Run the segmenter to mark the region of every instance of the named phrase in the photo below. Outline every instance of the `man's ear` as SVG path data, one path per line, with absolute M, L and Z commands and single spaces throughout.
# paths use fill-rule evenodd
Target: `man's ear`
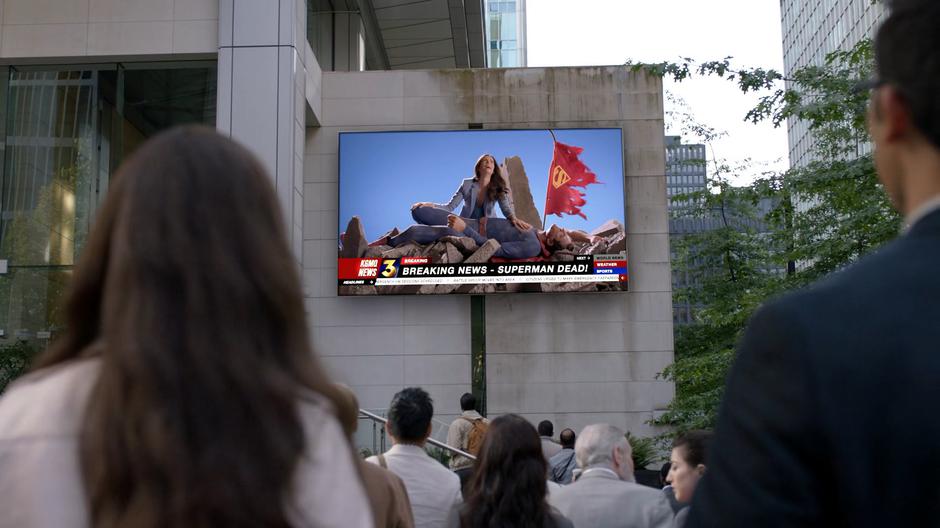
M 898 140 L 912 130 L 912 117 L 910 107 L 901 93 L 894 87 L 890 85 L 885 85 L 876 92 L 876 118 L 883 130 L 883 140 L 888 141 Z
M 433 430 L 433 422 L 431 423 L 429 423 L 428 428 L 426 433 L 425 438 L 427 438 L 431 437 Z
M 391 428 L 390 423 L 391 422 L 386 422 L 385 425 L 385 429 L 386 433 L 389 437 L 393 437 Z
M 706 466 L 703 464 L 699 464 L 695 467 L 695 471 L 700 475 L 698 476 L 703 476 L 706 470 Z
M 613 450 L 612 457 L 614 462 L 617 467 L 623 467 L 624 463 L 624 456 L 621 450 L 616 447 L 615 446 Z

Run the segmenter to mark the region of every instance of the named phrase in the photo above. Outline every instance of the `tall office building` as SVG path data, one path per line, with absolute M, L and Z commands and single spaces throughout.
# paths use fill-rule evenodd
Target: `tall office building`
M 670 215 L 669 227 L 671 262 L 676 263 L 678 259 L 677 249 L 679 241 L 685 236 L 703 233 L 721 228 L 727 220 L 739 229 L 752 229 L 762 233 L 766 231 L 765 217 L 772 210 L 774 203 L 768 199 L 761 199 L 756 206 L 756 218 L 752 215 L 733 210 L 722 212 L 716 209 L 694 216 L 683 215 L 682 211 L 694 204 L 688 201 L 672 199 L 677 196 L 706 190 L 708 181 L 706 145 L 702 144 L 683 144 L 680 136 L 665 136 L 666 160 L 666 191 Z M 688 301 L 677 302 L 674 297 L 673 304 L 673 322 L 678 325 L 693 323 L 696 305 Z M 690 288 L 699 287 L 700 282 L 688 272 L 679 269 L 673 264 L 672 273 L 672 287 L 674 292 Z M 696 260 L 696 265 L 704 264 L 703 260 Z
M 485 13 L 487 56 L 487 67 L 523 67 L 527 66 L 526 41 L 526 17 L 525 0 L 485 0 Z
M 705 190 L 707 181 L 706 148 L 704 144 L 682 144 L 680 136 L 665 136 L 666 158 L 666 190 L 670 215 L 669 226 L 671 253 L 671 260 L 674 264 L 677 260 L 676 248 L 680 238 L 686 235 L 715 229 L 715 219 L 711 217 L 685 217 L 680 214 L 682 209 L 688 205 L 681 202 L 673 201 L 673 197 L 694 192 Z M 673 319 L 675 324 L 687 324 L 692 322 L 693 306 L 690 302 L 678 302 L 673 300 Z M 692 277 L 687 273 L 672 267 L 672 285 L 674 293 L 695 284 Z
M 667 197 L 704 190 L 706 183 L 706 148 L 704 144 L 682 144 L 680 136 L 665 136 L 666 156 L 666 173 Z M 670 210 L 674 209 L 675 205 L 669 203 Z
M 793 72 L 807 66 L 823 64 L 827 55 L 835 51 L 852 49 L 862 38 L 870 38 L 886 14 L 886 9 L 881 2 L 874 3 L 870 0 L 781 0 L 781 11 L 785 75 L 789 76 Z M 790 118 L 788 122 L 788 133 L 790 161 L 792 167 L 804 166 L 812 159 L 813 139 L 807 122 Z

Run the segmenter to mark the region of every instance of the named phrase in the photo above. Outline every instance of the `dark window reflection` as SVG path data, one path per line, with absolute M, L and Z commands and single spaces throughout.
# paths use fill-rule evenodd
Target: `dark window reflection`
M 0 260 L 6 260 L 8 272 L 0 275 L 0 347 L 42 349 L 62 326 L 60 300 L 89 231 L 95 213 L 107 190 L 111 175 L 122 160 L 142 142 L 163 129 L 179 124 L 198 123 L 214 126 L 216 109 L 216 68 L 214 62 L 183 62 L 179 63 L 124 64 L 93 68 L 5 68 L 0 83 L 0 168 Z M 5 367 L 0 363 L 0 379 Z

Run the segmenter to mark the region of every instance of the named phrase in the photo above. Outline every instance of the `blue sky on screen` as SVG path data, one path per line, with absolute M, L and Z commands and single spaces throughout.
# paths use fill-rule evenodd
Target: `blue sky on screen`
M 359 215 L 370 241 L 395 226 L 402 230 L 414 223 L 410 213 L 411 204 L 423 201 L 441 203 L 448 202 L 464 178 L 472 177 L 474 163 L 483 152 L 493 154 L 501 165 L 506 157 L 518 156 L 522 159 L 536 206 L 541 213 L 544 207 L 549 168 L 553 152 L 552 137 L 547 130 L 469 130 L 461 131 L 340 133 L 339 230 L 343 231 L 352 215 Z M 582 209 L 587 221 L 578 216 L 549 216 L 546 222 L 568 228 L 590 231 L 609 219 L 625 222 L 621 129 L 553 129 L 559 142 L 584 148 L 580 158 L 597 176 L 600 182 L 583 189 L 587 203 Z M 502 216 L 497 206 L 497 215 Z

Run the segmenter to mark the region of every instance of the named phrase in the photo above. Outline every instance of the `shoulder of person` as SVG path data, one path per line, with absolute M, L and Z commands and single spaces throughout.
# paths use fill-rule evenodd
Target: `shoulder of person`
M 307 438 L 318 438 L 320 429 L 324 427 L 332 428 L 337 427 L 342 435 L 342 426 L 337 418 L 334 405 L 327 397 L 305 388 L 300 390 L 300 395 L 298 403 L 299 415 Z
M 380 483 L 383 487 L 394 490 L 399 488 L 404 489 L 404 484 L 400 477 L 391 471 L 380 466 L 376 461 L 372 461 L 365 459 L 361 465 L 363 480 L 367 482 Z M 374 459 L 378 458 L 374 456 L 369 458 Z
M 628 492 L 644 499 L 661 505 L 671 510 L 668 500 L 662 490 L 636 483 L 637 482 L 620 481 Z
M 46 436 L 56 437 L 77 435 L 83 418 L 89 395 L 95 384 L 100 366 L 100 360 L 96 358 L 69 361 L 30 373 L 15 381 L 0 398 L 0 440 L 9 440 L 26 437 L 39 438 Z
M 675 528 L 682 528 L 685 526 L 688 516 L 690 509 L 689 505 L 682 508 L 675 514 L 674 521 Z
M 555 528 L 574 528 L 574 523 L 554 508 L 550 512 L 551 519 L 554 523 Z
M 923 257 L 918 245 L 925 241 L 905 236 L 894 240 L 878 250 L 804 288 L 777 297 L 768 302 L 758 313 L 765 316 L 769 313 L 777 317 L 787 317 L 794 323 L 802 322 L 811 327 L 825 330 L 827 325 L 820 325 L 818 320 L 836 317 L 843 319 L 850 317 L 846 312 L 871 313 L 871 308 L 864 300 L 878 299 L 880 305 L 896 297 L 900 283 L 913 283 L 924 278 L 916 273 L 908 273 L 904 268 L 922 266 L 926 263 L 934 267 L 937 261 Z M 939 257 L 940 249 L 935 249 Z

